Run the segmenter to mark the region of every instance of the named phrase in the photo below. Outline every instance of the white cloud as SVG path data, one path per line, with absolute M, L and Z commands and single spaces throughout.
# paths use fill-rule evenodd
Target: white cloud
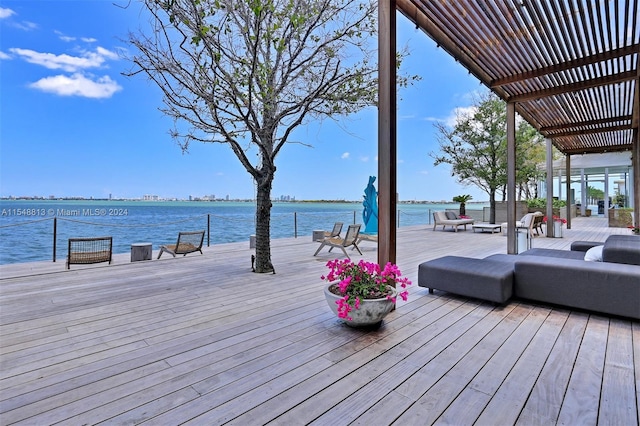
M 77 39 L 74 37 L 61 35 L 59 37 L 62 41 L 69 42 L 75 41 Z
M 65 54 L 55 55 L 57 54 L 37 52 L 29 49 L 14 48 L 8 49 L 13 53 L 21 57 L 27 62 L 43 66 L 49 69 L 61 69 L 68 72 L 75 72 L 81 69 L 94 68 L 100 67 L 105 63 L 107 59 L 117 59 L 117 54 L 106 49 L 98 47 L 95 52 L 86 52 L 81 56 L 73 56 Z
M 0 52 L 0 60 L 6 60 L 11 59 L 11 57 L 5 53 L 1 51 Z
M 348 152 L 346 152 L 342 154 L 341 157 L 343 159 L 348 159 L 350 157 L 350 153 Z
M 93 38 L 85 37 L 81 37 L 81 40 L 84 42 L 89 43 L 93 43 L 97 41 L 97 39 Z
M 38 25 L 35 23 L 27 21 L 22 21 L 18 23 L 12 23 L 11 25 L 16 28 L 26 31 L 30 31 L 34 30 L 38 28 Z
M 81 74 L 75 72 L 71 77 L 62 75 L 44 78 L 30 85 L 30 87 L 46 92 L 64 96 L 77 96 L 91 98 L 108 98 L 123 88 L 119 85 L 108 76 L 104 76 L 95 80 L 92 80 Z
M 444 121 L 447 126 L 452 127 L 456 124 L 459 117 L 471 116 L 477 111 L 477 107 L 473 106 L 468 106 L 466 107 L 457 107 L 453 109 L 449 115 Z
M 15 14 L 15 11 L 12 10 L 7 8 L 1 8 L 0 6 L 0 19 L 8 18 L 9 17 Z
M 364 156 L 359 159 L 363 162 L 367 162 L 369 161 L 369 157 L 368 156 Z
M 36 29 L 38 25 L 32 22 L 26 21 L 18 22 L 14 22 L 10 20 L 8 25 L 22 30 L 29 31 Z M 14 10 L 0 7 L 0 19 L 5 19 L 18 14 Z

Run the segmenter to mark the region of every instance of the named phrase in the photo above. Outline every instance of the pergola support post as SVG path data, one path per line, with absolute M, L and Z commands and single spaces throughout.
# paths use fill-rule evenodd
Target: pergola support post
M 378 262 L 382 267 L 388 262 L 396 263 L 396 234 L 397 154 L 396 88 L 396 0 L 378 1 L 379 92 L 378 97 L 378 192 Z
M 633 183 L 633 197 L 634 219 L 634 224 L 636 227 L 640 227 L 640 132 L 637 126 L 634 130 L 632 149 L 632 161 Z M 640 90 L 636 90 L 636 95 Z
M 571 157 L 568 153 L 565 158 L 565 162 L 566 188 L 565 193 L 566 191 L 567 208 L 566 206 L 567 215 L 566 222 L 567 229 L 571 229 L 571 218 L 572 214 L 571 197 L 571 163 L 570 159 Z
M 515 165 L 516 161 L 515 124 L 515 102 L 507 102 L 507 118 L 506 122 L 507 126 L 507 212 L 507 222 L 508 226 L 507 235 L 507 254 L 517 254 L 516 227 L 515 229 L 516 215 L 516 174 Z
M 547 222 L 546 229 L 547 237 L 554 237 L 553 214 L 553 150 L 552 141 L 549 137 L 545 139 L 546 147 L 546 185 L 547 189 L 546 200 L 546 212 Z

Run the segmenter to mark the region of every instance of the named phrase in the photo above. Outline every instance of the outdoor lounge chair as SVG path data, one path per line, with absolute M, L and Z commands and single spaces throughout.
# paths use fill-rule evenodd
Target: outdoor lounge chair
M 179 233 L 176 245 L 164 245 L 160 247 L 160 251 L 158 257 L 159 260 L 161 256 L 165 251 L 174 257 L 178 254 L 184 255 L 198 251 L 202 254 L 202 246 L 205 232 L 203 229 L 202 231 L 182 232 Z
M 533 230 L 535 230 L 536 234 L 536 235 L 540 235 L 544 233 L 542 229 L 542 225 L 544 224 L 544 215 L 543 213 L 538 211 L 539 212 L 534 212 L 534 220 L 532 226 Z
M 530 238 L 534 237 L 533 231 L 534 229 L 534 225 L 538 216 L 542 219 L 545 216 L 538 212 L 533 213 L 528 213 L 523 216 L 520 221 L 516 221 L 515 225 L 516 231 L 523 229 L 526 229 L 528 234 Z M 507 235 L 506 234 L 508 225 L 507 221 L 501 224 L 503 230 L 503 234 Z
M 361 225 L 359 224 L 355 224 L 353 225 L 349 225 L 348 229 L 344 238 L 337 237 L 329 238 L 322 240 L 320 245 L 314 254 L 315 257 L 319 253 L 322 248 L 326 246 L 330 247 L 329 252 L 335 247 L 340 248 L 348 259 L 350 258 L 346 250 L 347 247 L 353 247 L 357 250 L 360 255 L 362 255 L 362 253 L 357 245 L 358 237 Z
M 326 238 L 330 238 L 339 237 L 342 229 L 343 227 L 343 222 L 335 222 L 335 223 L 332 230 L 330 231 L 325 231 L 324 233 L 324 237 Z
M 464 226 L 465 231 L 467 228 L 467 224 L 474 225 L 474 219 L 461 218 L 453 212 L 447 211 L 433 211 L 434 225 L 433 230 L 435 230 L 437 226 L 441 225 L 444 231 L 446 226 L 452 226 L 455 232 L 457 232 L 459 226 Z

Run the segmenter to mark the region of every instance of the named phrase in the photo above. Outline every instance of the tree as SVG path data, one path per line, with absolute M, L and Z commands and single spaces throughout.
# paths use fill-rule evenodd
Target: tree
M 506 129 L 506 104 L 492 93 L 484 93 L 476 100 L 473 113 L 459 114 L 452 129 L 443 123 L 435 123 L 441 153 L 430 153 L 435 165 L 448 164 L 452 166 L 452 176 L 456 176 L 458 181 L 464 185 L 475 185 L 484 191 L 489 195 L 490 209 L 490 223 L 495 223 L 495 203 L 497 193 L 505 194 L 507 180 Z M 516 131 L 516 185 L 526 186 L 540 174 L 538 155 L 531 154 L 540 152 L 542 139 L 528 123 L 519 120 Z
M 462 195 L 454 196 L 452 201 L 460 203 L 459 210 L 459 214 L 462 216 L 466 215 L 466 210 L 465 206 L 467 201 L 471 200 L 473 197 L 469 194 L 464 194 L 466 195 Z
M 175 126 L 171 133 L 185 151 L 193 141 L 228 144 L 256 184 L 256 272 L 270 272 L 274 270 L 271 260 L 270 233 L 271 191 L 276 169 L 276 158 L 286 143 L 303 143 L 290 139 L 294 129 L 313 119 L 349 114 L 375 104 L 377 96 L 377 65 L 373 59 L 375 52 L 370 44 L 376 31 L 376 2 L 355 0 L 144 0 L 143 4 L 151 15 L 152 34 L 129 34 L 129 41 L 138 51 L 132 58 L 135 67 L 127 75 L 144 74 L 162 90 L 165 114 L 173 118 Z

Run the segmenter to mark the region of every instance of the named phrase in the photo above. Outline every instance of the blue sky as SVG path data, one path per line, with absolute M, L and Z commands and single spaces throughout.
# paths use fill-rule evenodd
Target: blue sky
M 108 197 L 139 198 L 146 194 L 154 194 L 164 198 L 200 197 L 212 194 L 217 197 L 254 198 L 253 181 L 226 144 L 193 144 L 185 155 L 167 133 L 173 123 L 159 111 L 161 92 L 142 76 L 130 78 L 121 75 L 132 66 L 119 54 L 132 48 L 124 41 L 128 32 L 137 29 L 146 22 L 139 5 L 132 1 L 128 8 L 116 7 L 113 0 L 0 0 L 0 196 Z M 422 80 L 400 92 L 398 110 L 398 192 L 401 200 L 449 200 L 458 194 L 471 194 L 477 202 L 488 200 L 488 196 L 475 187 L 458 185 L 446 165 L 434 166 L 429 153 L 439 150 L 433 122 L 451 120 L 457 108 L 468 108 L 475 92 L 484 90 L 478 81 L 402 16 L 398 14 L 398 46 L 407 46 L 411 54 L 403 63 L 403 73 L 422 75 Z M 377 113 L 370 108 L 338 121 L 327 120 L 312 123 L 297 130 L 295 137 L 313 147 L 290 143 L 279 155 L 272 197 L 287 195 L 300 199 L 336 199 L 361 200 L 370 175 L 377 175 Z

